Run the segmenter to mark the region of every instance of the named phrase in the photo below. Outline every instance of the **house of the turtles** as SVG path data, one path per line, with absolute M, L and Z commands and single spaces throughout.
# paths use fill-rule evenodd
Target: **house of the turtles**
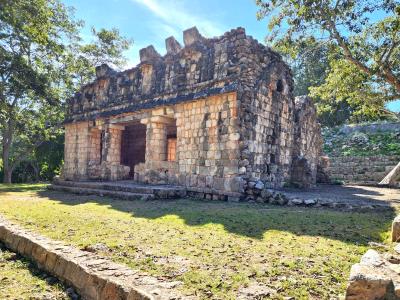
M 151 46 L 140 50 L 140 63 L 134 68 L 117 73 L 105 64 L 96 68 L 96 80 L 84 87 L 70 100 L 65 125 L 65 156 L 62 178 L 71 181 L 94 180 L 113 180 L 130 179 L 137 182 L 180 185 L 192 190 L 222 195 L 233 193 L 251 194 L 252 189 L 281 187 L 284 183 L 293 182 L 303 186 L 313 185 L 316 181 L 318 160 L 321 150 L 320 130 L 312 103 L 305 97 L 294 99 L 291 71 L 278 54 L 246 34 L 243 28 L 232 30 L 219 37 L 208 39 L 203 37 L 195 27 L 183 32 L 184 48 L 172 37 L 166 39 L 167 52 L 163 57 Z

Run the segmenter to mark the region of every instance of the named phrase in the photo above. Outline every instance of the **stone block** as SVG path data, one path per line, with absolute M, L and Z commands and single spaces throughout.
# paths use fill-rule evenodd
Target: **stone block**
M 394 290 L 393 282 L 386 272 L 378 269 L 372 266 L 359 263 L 352 266 L 351 271 L 349 284 L 347 288 L 346 293 L 345 299 L 348 300 L 373 300 L 396 299 L 387 297 L 389 294 L 393 294 Z
M 188 29 L 183 32 L 183 38 L 185 47 L 190 46 L 196 42 L 202 42 L 204 39 L 201 35 L 196 27 L 193 27 Z
M 395 242 L 399 242 L 400 240 L 400 215 L 393 220 L 392 225 L 392 241 Z
M 161 58 L 161 56 L 155 49 L 153 45 L 150 45 L 150 46 L 140 49 L 139 53 L 140 57 L 140 62 L 142 63 L 146 63 L 146 62 L 150 63 L 155 61 Z

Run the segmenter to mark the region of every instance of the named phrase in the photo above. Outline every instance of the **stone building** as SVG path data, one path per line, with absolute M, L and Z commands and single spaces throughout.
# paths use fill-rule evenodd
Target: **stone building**
M 316 122 L 315 110 L 309 100 L 302 99 L 297 105 L 292 94 L 293 86 L 291 71 L 279 55 L 246 34 L 243 28 L 232 30 L 217 38 L 205 39 L 195 27 L 183 32 L 184 48 L 172 37 L 166 39 L 167 54 L 162 56 L 151 46 L 140 50 L 140 62 L 138 66 L 118 73 L 105 64 L 96 68 L 96 80 L 85 86 L 69 102 L 65 128 L 65 156 L 62 178 L 66 180 L 114 180 L 127 179 L 147 183 L 164 183 L 184 186 L 191 190 L 225 196 L 235 194 L 252 194 L 253 189 L 275 188 L 292 181 L 303 186 L 315 185 L 317 162 L 321 149 L 319 126 Z

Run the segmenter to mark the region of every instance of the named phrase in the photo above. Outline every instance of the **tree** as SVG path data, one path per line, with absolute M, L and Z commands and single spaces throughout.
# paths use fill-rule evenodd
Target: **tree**
M 64 103 L 79 87 L 93 76 L 95 64 L 102 61 L 122 63 L 124 58 L 121 52 L 129 46 L 130 42 L 120 36 L 116 29 L 108 30 L 93 31 L 97 39 L 93 44 L 85 45 L 77 34 L 83 23 L 74 19 L 72 9 L 66 7 L 57 0 L 0 0 L 0 134 L 2 150 L 2 158 L 4 178 L 4 183 L 10 183 L 13 170 L 22 162 L 37 159 L 35 150 L 46 141 L 53 139 L 61 134 L 61 123 L 63 119 Z
M 33 110 L 39 111 L 48 105 L 57 104 L 58 99 L 57 95 L 58 89 L 51 85 L 60 75 L 58 71 L 60 57 L 63 53 L 65 48 L 65 40 L 72 38 L 76 35 L 77 23 L 70 19 L 70 11 L 57 1 L 35 0 L 2 0 L 0 4 L 0 121 L 4 182 L 10 183 L 12 171 L 18 163 L 29 155 L 24 152 L 11 156 L 13 149 L 23 150 L 18 148 L 15 142 L 19 142 L 25 138 L 15 140 L 15 135 L 22 137 L 22 133 L 28 133 L 23 129 L 30 122 L 36 121 L 28 118 Z
M 318 86 L 324 82 L 329 66 L 329 59 L 330 47 L 325 43 L 318 42 L 313 36 L 309 38 L 305 39 L 296 44 L 292 43 L 288 44 L 286 40 L 279 40 L 272 44 L 273 49 L 284 55 L 284 58 L 291 67 L 292 69 L 295 84 L 294 89 L 294 95 L 297 96 L 305 95 L 309 93 L 309 87 Z
M 90 43 L 83 44 L 79 43 L 73 45 L 73 51 L 70 52 L 70 56 L 68 60 L 68 66 L 70 73 L 74 74 L 78 87 L 92 80 L 95 75 L 95 66 L 103 64 L 108 64 L 115 68 L 120 68 L 126 65 L 126 58 L 123 54 L 131 45 L 134 41 L 121 36 L 117 29 L 113 28 L 111 30 L 101 29 L 98 32 L 95 28 L 91 28 L 93 39 Z
M 339 59 L 343 59 L 352 66 L 353 71 L 364 76 L 366 81 L 374 84 L 370 87 L 382 103 L 400 98 L 400 6 L 399 1 L 393 0 L 295 0 L 273 0 L 269 1 L 257 0 L 259 7 L 258 18 L 270 17 L 269 27 L 272 33 L 268 36 L 269 41 L 277 40 L 281 43 L 296 45 L 312 37 L 322 43 L 334 45 Z M 363 100 L 369 100 L 376 101 L 369 96 Z
M 322 124 L 329 126 L 338 125 L 348 120 L 355 122 L 370 121 L 384 119 L 397 118 L 395 113 L 389 111 L 384 107 L 385 102 L 382 96 L 380 82 L 373 81 L 369 75 L 360 70 L 346 59 L 330 60 L 329 72 L 324 82 L 318 86 L 310 87 L 310 95 L 313 99 L 317 99 L 316 103 L 318 111 Z

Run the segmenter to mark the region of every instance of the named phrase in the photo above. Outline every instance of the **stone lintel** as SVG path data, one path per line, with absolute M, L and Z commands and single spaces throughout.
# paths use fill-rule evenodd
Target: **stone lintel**
M 153 45 L 150 45 L 149 47 L 143 48 L 139 51 L 140 57 L 140 62 L 142 63 L 147 62 L 151 62 L 157 60 L 161 58 L 161 56 L 155 49 Z
M 200 42 L 204 41 L 204 37 L 201 35 L 196 27 L 193 27 L 188 29 L 183 32 L 184 45 L 187 46 L 189 46 L 195 43 L 196 42 Z
M 164 116 L 153 116 L 153 117 L 141 119 L 143 120 L 139 121 L 143 124 L 155 123 L 166 124 L 173 124 L 175 120 L 173 120 L 175 119 L 170 117 Z
M 110 124 L 109 123 L 108 128 L 112 129 L 123 130 L 125 129 L 125 126 L 124 125 L 116 124 Z
M 112 119 L 108 122 L 111 124 L 117 124 L 122 125 L 118 123 L 124 123 L 131 122 L 137 120 L 137 117 L 136 117 L 132 115 L 131 116 L 127 116 L 119 118 L 113 119 Z

